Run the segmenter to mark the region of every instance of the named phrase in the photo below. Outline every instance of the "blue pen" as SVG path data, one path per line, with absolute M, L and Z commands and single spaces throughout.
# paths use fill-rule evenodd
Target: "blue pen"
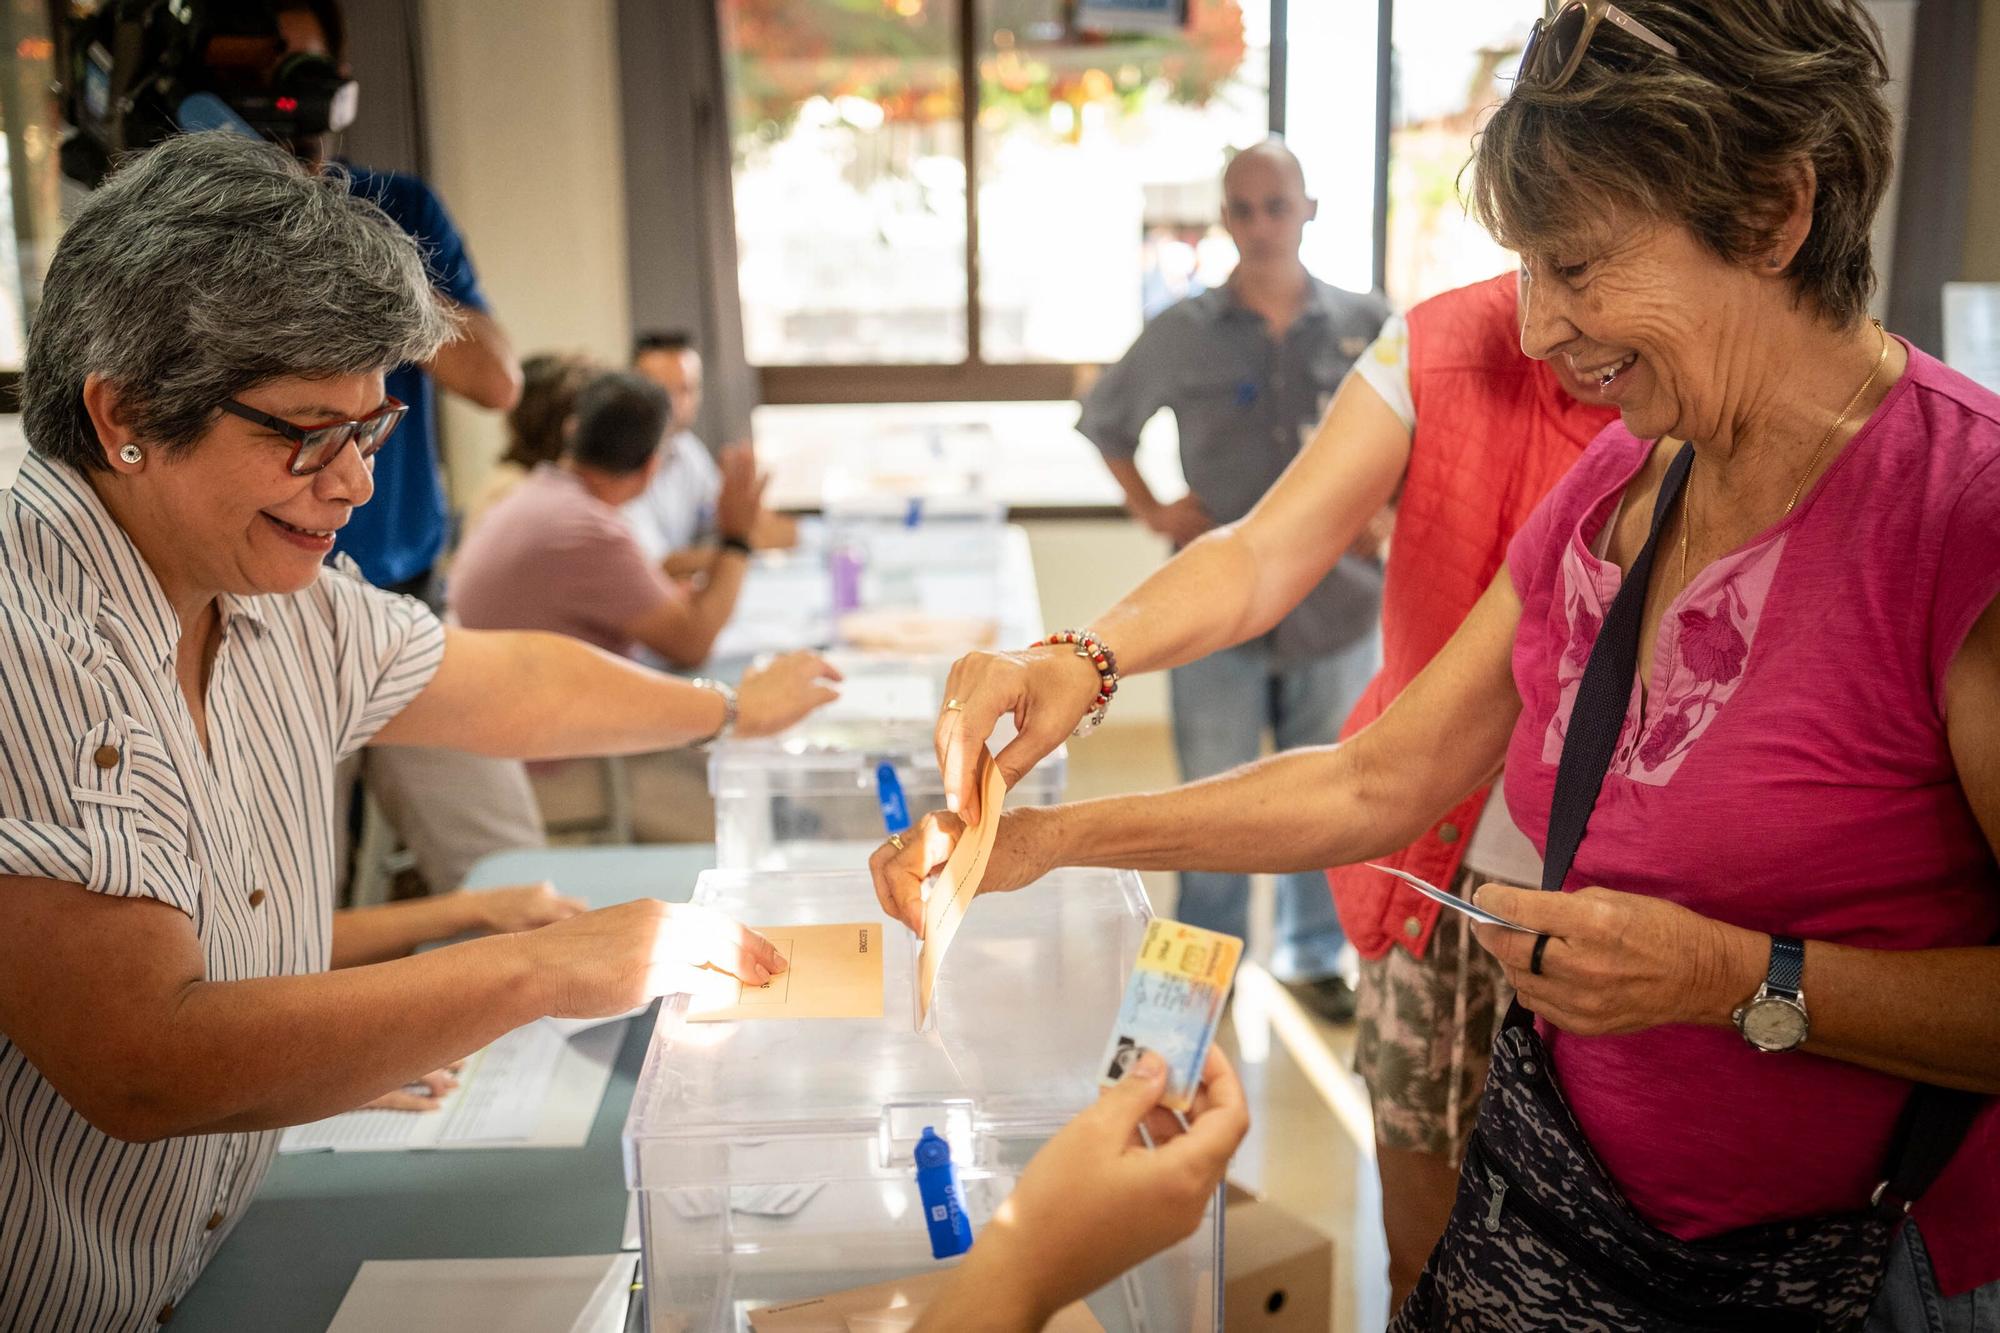
M 887 834 L 893 835 L 907 832 L 912 826 L 905 795 L 892 763 L 885 761 L 878 764 L 876 771 L 876 782 L 881 813 Z
M 965 1211 L 958 1171 L 952 1160 L 949 1143 L 937 1134 L 934 1127 L 926 1126 L 916 1147 L 917 1179 L 934 1259 L 944 1259 L 965 1253 L 973 1244 L 972 1226 Z

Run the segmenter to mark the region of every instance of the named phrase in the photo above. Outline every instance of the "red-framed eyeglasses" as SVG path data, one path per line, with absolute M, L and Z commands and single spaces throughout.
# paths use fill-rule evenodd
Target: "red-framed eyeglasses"
M 331 464 L 350 441 L 364 460 L 378 452 L 408 410 L 405 404 L 390 396 L 380 409 L 360 419 L 300 425 L 272 415 L 232 399 L 223 400 L 221 410 L 274 431 L 294 444 L 287 468 L 293 476 L 310 476 Z

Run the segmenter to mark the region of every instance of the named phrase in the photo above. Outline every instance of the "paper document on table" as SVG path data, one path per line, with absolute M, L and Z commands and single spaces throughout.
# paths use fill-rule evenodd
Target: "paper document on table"
M 1477 906 L 1467 900 L 1447 892 L 1412 874 L 1375 863 L 1366 863 L 1369 867 L 1390 875 L 1406 883 L 1431 900 L 1469 917 L 1475 921 L 1525 933 L 1533 933 L 1524 927 Z
M 1006 795 L 1006 783 L 988 751 L 982 748 L 978 761 L 978 780 L 981 790 L 981 823 L 965 831 L 935 881 L 929 887 L 923 910 L 924 932 L 915 975 L 918 985 L 916 1027 L 921 1032 L 930 1025 L 938 976 L 945 956 L 983 880 L 997 834 Z
M 437 1333 L 617 1333 L 624 1328 L 637 1261 L 629 1254 L 497 1259 L 364 1261 L 328 1329 L 328 1333 L 377 1333 L 381 1330 L 407 1327 Z
M 1167 1063 L 1167 1081 L 1161 1105 L 1180 1112 L 1191 1110 L 1207 1056 L 1243 950 L 1241 939 L 1157 917 L 1150 922 L 1128 980 L 1118 1017 L 1100 1067 L 1101 1086 L 1115 1085 L 1143 1052 L 1153 1051 Z
M 598 1078 L 592 1106 L 602 1097 L 603 1072 L 572 1050 L 561 1032 L 540 1021 L 509 1032 L 469 1059 L 459 1074 L 460 1085 L 436 1112 L 360 1109 L 285 1130 L 279 1151 L 383 1151 L 501 1145 L 534 1139 L 550 1103 L 559 1068 L 572 1064 L 579 1079 Z M 614 1041 L 621 1035 L 604 1030 L 587 1035 L 605 1040 Z
M 761 987 L 723 977 L 716 987 L 690 997 L 688 1022 L 788 1019 L 880 1018 L 885 1010 L 881 923 L 848 924 L 762 926 L 751 927 L 770 941 L 791 966 Z

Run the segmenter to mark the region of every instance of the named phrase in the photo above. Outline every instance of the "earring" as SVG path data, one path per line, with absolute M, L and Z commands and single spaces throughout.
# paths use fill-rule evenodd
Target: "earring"
M 136 465 L 143 461 L 144 453 L 140 446 L 129 442 L 119 450 L 119 458 L 128 465 Z

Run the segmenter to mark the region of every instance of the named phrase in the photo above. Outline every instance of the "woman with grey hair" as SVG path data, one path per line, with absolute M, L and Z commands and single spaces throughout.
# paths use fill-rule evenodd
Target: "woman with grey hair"
M 366 1104 L 543 1015 L 611 1016 L 688 985 L 703 967 L 762 984 L 785 964 L 767 942 L 727 919 L 647 899 L 391 960 L 343 967 L 381 953 L 382 932 L 332 914 L 334 763 L 371 740 L 534 758 L 662 749 L 737 730 L 773 733 L 833 696 L 824 662 L 800 653 L 749 676 L 737 695 L 651 673 L 565 637 L 445 629 L 418 601 L 388 595 L 325 563 L 335 532 L 371 494 L 371 456 L 388 442 L 402 407 L 383 396 L 384 367 L 430 356 L 449 331 L 415 245 L 372 206 L 272 147 L 226 134 L 177 138 L 129 162 L 83 206 L 55 252 L 29 346 L 22 394 L 32 455 L 0 510 L 0 945 L 0 1320 L 29 1329 L 143 1329 L 165 1320 L 249 1200 L 275 1147 L 277 1129 Z
M 980 889 L 1013 889 L 1062 864 L 1277 872 L 1360 861 L 1405 845 L 1505 762 L 1510 812 L 1545 852 L 1547 892 L 1482 887 L 1478 905 L 1511 923 L 1476 927 L 1520 996 L 1500 1038 L 1448 1228 L 1396 1325 L 1397 1329 L 2000 1329 L 2000 647 L 2000 399 L 1865 318 L 1873 278 L 1868 235 L 1891 165 L 1880 36 L 1858 0 L 1567 0 L 1537 25 L 1512 94 L 1486 124 L 1473 161 L 1474 210 L 1522 259 L 1523 350 L 1590 373 L 1621 412 L 1512 542 L 1506 567 L 1450 643 L 1379 720 L 1338 748 L 1288 753 L 1173 792 L 1006 813 Z M 933 815 L 918 835 L 874 855 L 885 907 L 914 924 L 921 880 L 963 832 L 955 815 Z M 957 741 L 956 699 L 939 718 L 940 750 Z

